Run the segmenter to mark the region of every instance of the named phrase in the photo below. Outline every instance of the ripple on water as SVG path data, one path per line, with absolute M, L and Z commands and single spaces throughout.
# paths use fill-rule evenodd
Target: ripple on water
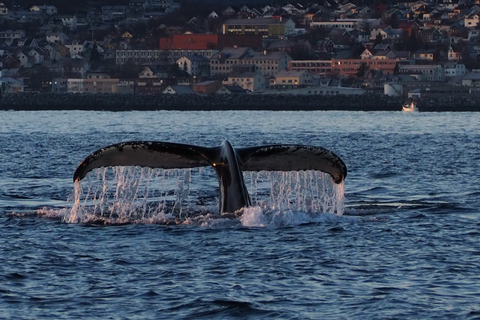
M 0 319 L 97 319 L 120 318 L 159 319 L 224 318 L 277 319 L 479 319 L 480 278 L 478 158 L 478 113 L 427 113 L 406 117 L 400 112 L 182 112 L 145 112 L 115 113 L 66 112 L 0 112 L 4 122 L 0 130 Z M 161 224 L 161 214 L 141 220 L 134 213 L 126 220 L 118 219 L 128 206 L 101 212 L 100 217 L 114 219 L 81 219 L 74 223 L 65 223 L 71 213 L 72 173 L 85 155 L 103 146 L 125 140 L 159 140 L 212 146 L 229 137 L 236 146 L 251 146 L 253 141 L 264 143 L 304 143 L 324 146 L 342 156 L 350 170 L 345 185 L 345 214 L 341 216 L 328 210 L 307 210 L 300 208 L 265 207 L 263 201 L 270 197 L 262 190 L 263 184 L 248 183 L 253 198 L 260 201 L 242 217 L 217 215 L 218 185 L 214 171 L 192 174 L 188 191 L 193 200 L 184 206 L 194 211 L 183 210 L 178 224 Z M 159 208 L 161 192 L 157 189 L 146 197 L 153 202 L 149 208 Z M 101 188 L 103 184 L 94 174 L 89 182 Z M 165 195 L 174 204 L 176 194 L 171 192 Z

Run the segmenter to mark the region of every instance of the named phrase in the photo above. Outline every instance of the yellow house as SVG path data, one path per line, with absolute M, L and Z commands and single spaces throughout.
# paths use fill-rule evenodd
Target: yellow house
M 56 44 L 57 46 L 58 51 L 60 55 L 60 57 L 64 58 L 69 54 L 69 50 L 65 45 L 61 44 Z
M 292 70 L 288 71 L 284 70 L 277 73 L 274 81 L 273 85 L 278 88 L 294 88 L 310 86 L 314 84 L 314 79 L 310 72 L 303 70 Z
M 130 32 L 127 31 L 125 32 L 121 35 L 122 40 L 123 39 L 132 39 L 133 37 L 133 36 Z

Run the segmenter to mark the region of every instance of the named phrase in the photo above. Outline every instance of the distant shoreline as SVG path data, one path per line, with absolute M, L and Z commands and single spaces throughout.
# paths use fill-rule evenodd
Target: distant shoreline
M 245 110 L 310 111 L 316 110 L 361 111 L 400 111 L 405 99 L 398 97 L 393 97 L 377 94 L 325 96 L 317 95 L 250 94 L 228 95 L 178 95 L 158 94 L 154 95 L 138 94 L 74 94 L 42 93 L 17 93 L 3 95 L 0 104 L 0 110 L 81 110 L 104 111 L 148 111 L 163 110 L 196 111 Z M 480 101 L 475 99 L 448 97 L 444 98 L 429 99 L 418 104 L 420 111 L 428 112 L 451 111 L 467 112 L 474 111 L 480 111 Z

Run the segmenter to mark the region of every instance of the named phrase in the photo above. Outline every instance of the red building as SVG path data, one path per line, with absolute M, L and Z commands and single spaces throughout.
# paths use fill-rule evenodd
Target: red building
M 228 34 L 224 35 L 210 34 L 180 34 L 170 37 L 160 38 L 159 47 L 160 50 L 199 50 L 216 49 L 220 50 L 226 47 L 249 47 L 255 50 L 262 50 L 262 37 L 254 35 L 232 35 Z
M 160 38 L 160 50 L 197 50 L 216 49 L 218 44 L 218 35 L 214 34 L 180 34 L 178 35 L 173 35 L 173 37 Z

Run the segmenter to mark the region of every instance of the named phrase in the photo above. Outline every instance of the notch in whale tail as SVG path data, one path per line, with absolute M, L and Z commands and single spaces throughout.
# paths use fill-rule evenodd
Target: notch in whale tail
M 224 141 L 220 147 L 204 147 L 191 145 L 162 142 L 142 141 L 133 141 L 114 144 L 98 150 L 86 157 L 77 168 L 73 177 L 74 182 L 80 181 L 93 169 L 109 166 L 140 166 L 153 168 L 176 169 L 212 166 L 217 174 L 220 190 L 220 213 L 231 213 L 251 204 L 247 189 L 243 179 L 243 171 L 285 171 L 316 170 L 328 173 L 336 184 L 343 182 L 347 174 L 347 169 L 343 161 L 332 152 L 322 147 L 299 145 L 272 145 L 244 148 L 233 148 L 228 141 Z

